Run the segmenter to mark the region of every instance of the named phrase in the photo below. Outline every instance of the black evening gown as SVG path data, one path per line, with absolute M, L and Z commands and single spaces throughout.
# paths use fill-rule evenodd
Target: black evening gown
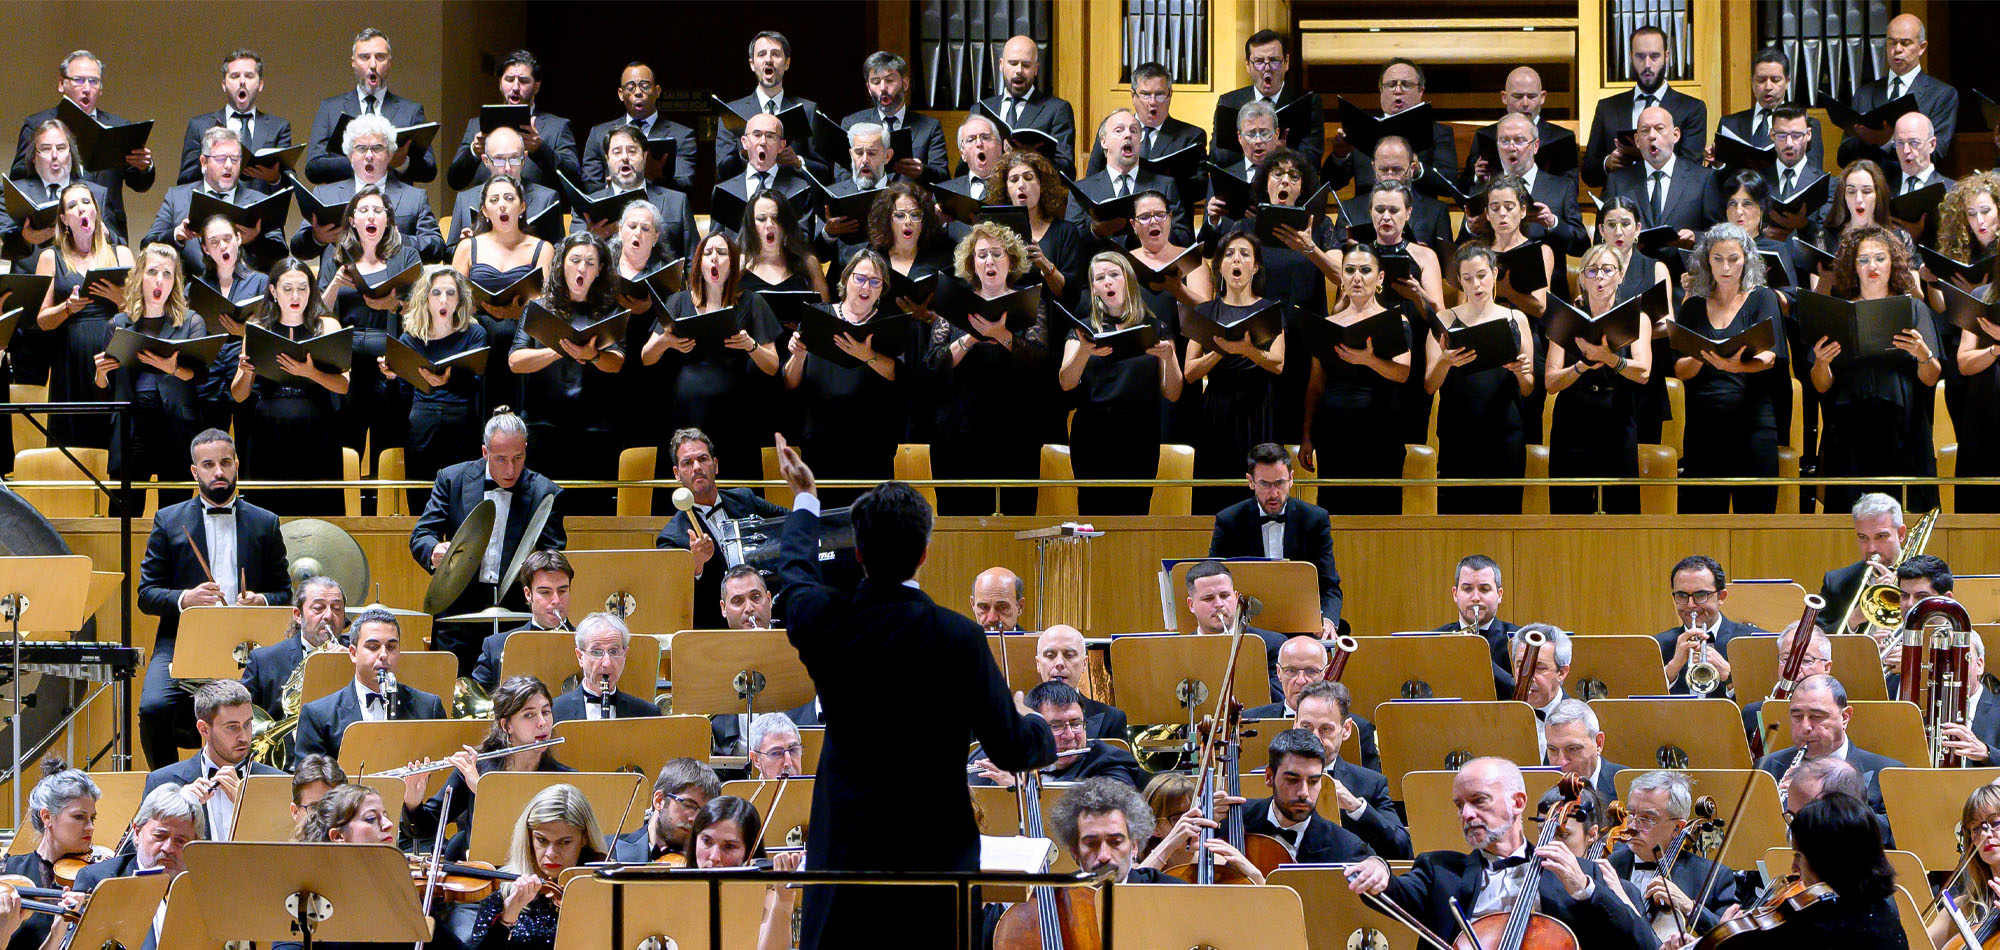
M 228 362 L 223 361 L 223 353 L 218 353 L 217 361 L 211 363 L 203 377 L 199 393 L 202 427 L 229 430 L 233 425 L 240 429 L 241 407 L 228 395 L 228 387 L 236 371 L 235 354 L 228 354 Z M 269 279 L 266 274 L 239 267 L 227 295 L 235 303 L 260 301 L 267 296 Z M 213 287 L 218 287 L 210 273 L 202 277 Z M 210 332 L 223 332 L 218 323 Z
M 139 362 L 130 368 L 116 368 L 107 375 L 112 386 L 107 398 L 131 402 L 129 443 L 118 430 L 113 432 L 109 470 L 114 478 L 126 472 L 136 484 L 154 476 L 162 481 L 187 479 L 189 447 L 201 428 L 201 408 L 197 394 L 204 375 L 210 370 L 207 365 L 193 364 L 194 378 L 184 381 Z M 113 319 L 113 328 L 125 327 L 150 336 L 171 340 L 188 340 L 207 335 L 203 318 L 189 312 L 179 326 L 170 326 L 164 317 L 142 319 L 135 325 L 123 312 Z M 161 506 L 181 501 L 187 493 L 162 493 Z
M 1666 380 L 1671 373 L 1653 372 L 1638 395 L 1635 407 L 1636 436 L 1639 443 L 1656 444 L 1660 442 L 1664 422 L 1670 420 L 1672 415 Z M 1655 268 L 1660 262 L 1635 248 L 1631 253 L 1622 279 L 1616 291 L 1616 298 L 1621 301 L 1643 293 L 1655 283 Z M 1655 333 L 1653 343 L 1654 367 L 1669 366 L 1676 353 L 1667 345 L 1665 333 Z M 1680 297 L 1670 275 L 1669 288 L 1675 298 Z
M 481 403 L 484 385 L 482 377 L 462 368 L 453 371 L 446 384 L 425 395 L 401 379 L 395 384 L 405 390 L 409 406 L 407 447 L 405 454 L 405 480 L 430 481 L 444 467 L 477 457 L 481 448 L 484 419 Z M 400 335 L 401 341 L 434 363 L 470 351 L 488 347 L 490 342 L 481 323 L 473 321 L 466 328 L 433 341 L 423 341 L 406 332 Z M 428 497 L 429 489 L 413 489 L 409 491 L 410 511 L 420 513 Z M 505 372 L 505 353 L 488 353 L 486 373 Z
M 1329 311 L 1326 280 L 1323 272 L 1306 256 L 1290 248 L 1281 245 L 1263 247 L 1263 294 L 1268 298 L 1284 300 L 1288 305 L 1285 329 L 1292 330 L 1305 321 L 1323 318 Z M 1278 443 L 1298 443 L 1302 434 L 1304 397 L 1310 380 L 1310 366 L 1307 360 L 1288 360 L 1284 371 L 1279 377 L 1273 419 Z M 1322 249 L 1337 248 L 1338 231 L 1326 217 L 1320 217 L 1314 225 L 1314 242 Z M 1224 218 L 1216 229 L 1218 234 L 1227 234 L 1236 223 Z M 1301 334 L 1291 334 L 1292 339 L 1301 339 Z
M 489 412 L 501 406 L 519 409 L 523 403 L 525 382 L 508 367 L 505 356 L 520 327 L 519 318 L 497 319 L 475 303 L 473 310 L 476 320 L 485 333 L 487 340 L 497 348 L 482 379 L 482 412 Z M 466 275 L 469 281 L 488 291 L 499 291 L 509 286 L 527 274 L 535 266 L 532 262 L 503 270 L 478 260 L 479 242 L 476 235 L 471 241 L 472 253 Z M 543 470 L 539 463 L 531 463 L 538 471 Z M 540 254 L 538 243 L 535 254 Z
M 1072 313 L 1077 311 L 1076 305 L 1088 291 L 1087 263 L 1093 252 L 1090 237 L 1072 222 L 1065 219 L 1058 219 L 1051 222 L 1040 240 L 1036 242 L 1043 254 L 1064 277 L 1064 293 L 1058 298 Z M 1039 280 L 1039 272 L 1030 268 L 1027 278 Z
M 1820 473 L 1825 476 L 1933 476 L 1936 472 L 1932 433 L 1934 396 L 1918 377 L 1919 365 L 1901 350 L 1855 358 L 1837 358 L 1832 386 L 1823 396 L 1824 425 L 1820 445 Z M 1823 498 L 1826 512 L 1847 512 L 1863 492 L 1880 491 L 1900 499 L 1906 510 L 1925 512 L 1938 506 L 1936 485 L 1868 486 L 1849 484 L 1828 484 Z M 1916 301 L 1917 328 L 1934 354 L 1941 351 L 1934 318 L 1927 305 Z
M 954 479 L 1034 479 L 1038 472 L 1043 423 L 1033 409 L 1047 405 L 1040 390 L 1047 385 L 1050 335 L 1047 318 L 1043 315 L 1034 326 L 1014 335 L 1009 347 L 990 342 L 976 342 L 953 367 L 949 348 L 967 333 L 942 317 L 931 322 L 924 358 L 927 381 L 938 397 L 928 410 L 933 413 L 932 464 L 935 477 Z M 985 488 L 939 489 L 939 515 L 994 515 L 995 493 Z M 1002 513 L 1017 515 L 1034 513 L 1034 488 L 1004 489 L 999 500 Z
M 1964 395 L 1954 424 L 1959 445 L 1956 474 L 1960 476 L 2000 476 L 2000 361 L 1980 373 L 1964 378 Z M 1959 513 L 2000 513 L 2000 487 L 1962 485 L 1956 489 L 1954 510 Z M 1982 289 L 1982 296 L 1991 301 L 2000 285 L 1989 285 Z
M 806 352 L 802 381 L 793 394 L 801 411 L 802 446 L 805 459 L 820 478 L 884 480 L 892 476 L 896 446 L 903 441 L 907 427 L 908 402 L 899 384 L 907 378 L 918 361 L 909 354 L 894 355 L 896 381 L 889 380 L 868 366 L 843 367 L 826 358 Z M 850 503 L 860 492 L 855 489 L 826 489 L 821 494 L 822 504 L 837 506 Z
M 1636 408 L 1644 388 L 1605 366 L 1589 370 L 1556 395 L 1550 439 L 1550 476 L 1555 477 L 1634 477 L 1638 476 Z M 1638 512 L 1638 494 L 1636 486 L 1560 486 L 1551 488 L 1551 512 L 1557 514 L 1634 514 Z M 1567 348 L 1564 353 L 1574 362 L 1581 353 Z M 1619 349 L 1619 356 L 1630 359 L 1631 346 Z
M 386 337 L 402 335 L 401 310 L 377 310 L 368 306 L 363 290 L 345 286 L 336 293 L 333 312 L 343 326 L 354 329 L 354 358 L 341 420 L 341 444 L 358 452 L 364 460 L 378 458 L 383 449 L 406 446 L 410 405 L 407 388 L 390 386 L 375 361 L 385 353 Z M 398 274 L 419 260 L 416 250 L 406 244 L 391 255 L 380 269 L 361 273 L 361 280 L 379 280 Z M 319 273 L 321 291 L 339 275 L 332 247 L 322 254 Z
M 1069 440 L 1074 472 L 1079 479 L 1150 479 L 1157 475 L 1165 400 L 1161 393 L 1161 362 L 1150 353 L 1126 358 L 1088 357 L 1078 386 L 1068 394 L 1074 409 Z M 1079 493 L 1079 515 L 1145 515 L 1150 508 L 1151 490 L 1146 488 L 1082 488 Z M 1167 327 L 1155 319 L 1160 339 L 1170 339 Z
M 49 400 L 54 403 L 92 402 L 104 399 L 106 394 L 95 386 L 95 355 L 104 350 L 111 336 L 112 320 L 119 310 L 103 297 L 91 295 L 82 286 L 86 273 L 71 270 L 59 250 L 52 248 L 44 252 L 55 256 L 55 272 L 51 299 L 57 302 L 67 299 L 73 290 L 83 294 L 86 304 L 48 333 L 48 349 L 53 355 L 49 369 Z M 58 415 L 47 419 L 51 445 L 109 449 L 111 442 L 111 415 Z
M 1405 386 L 1388 379 L 1368 367 L 1348 363 L 1329 353 L 1327 360 L 1314 353 L 1322 368 L 1324 387 L 1315 410 L 1312 431 L 1318 478 L 1402 478 L 1405 456 L 1405 429 L 1397 422 L 1404 417 Z M 1401 514 L 1401 489 L 1394 487 L 1339 487 L 1322 485 L 1318 492 L 1318 504 L 1330 514 Z M 1413 340 L 1409 323 L 1403 325 L 1405 345 L 1422 346 Z M 1288 349 L 1288 361 L 1305 357 L 1305 352 Z
M 1774 345 L 1779 363 L 1773 369 L 1753 374 L 1729 373 L 1704 364 L 1694 377 L 1684 382 L 1686 419 L 1682 468 L 1685 477 L 1775 477 L 1778 473 L 1779 419 L 1777 393 L 1789 391 L 1788 340 L 1779 332 Z M 1681 513 L 1770 513 L 1775 510 L 1777 491 L 1772 485 L 1689 487 L 1679 489 L 1679 506 Z M 1767 320 L 1780 319 L 1777 293 L 1765 287 L 1752 290 L 1728 327 L 1714 329 L 1706 313 L 1707 299 L 1693 296 L 1684 301 L 1676 317 L 1681 326 L 1714 339 L 1725 339 Z
M 521 375 L 522 401 L 516 408 L 528 426 L 530 466 L 555 481 L 615 479 L 618 469 L 618 377 L 593 365 L 584 365 L 558 350 L 556 361 L 532 373 Z M 566 513 L 612 514 L 615 495 L 607 488 L 566 492 L 564 502 Z M 545 348 L 523 329 L 516 330 L 509 353 Z M 610 313 L 572 314 L 570 325 L 579 329 L 606 318 Z
M 1526 470 L 1521 398 L 1515 374 L 1503 365 L 1475 372 L 1450 371 L 1439 391 L 1438 428 L 1440 478 L 1520 478 Z M 1449 514 L 1520 514 L 1521 487 L 1473 486 L 1445 488 L 1439 490 L 1439 512 Z M 1509 327 L 1519 343 L 1518 323 Z
M 782 365 L 789 357 L 789 342 L 792 332 L 779 315 L 780 325 L 776 342 L 781 365 L 779 377 L 753 387 L 763 390 L 762 404 L 774 430 L 784 433 L 789 441 L 795 444 L 802 443 L 803 408 L 796 394 L 783 388 Z M 745 297 L 767 291 L 793 292 L 813 290 L 810 280 L 802 273 L 792 273 L 781 281 L 772 284 L 746 268 L 742 273 L 741 294 Z M 734 476 L 745 478 L 761 478 L 761 447 L 772 444 L 770 432 L 754 433 L 754 444 L 759 448 L 758 467 L 749 474 Z M 710 437 L 735 441 L 743 436 L 727 437 L 710 431 Z M 724 478 L 730 477 L 725 469 Z
M 1249 451 L 1258 444 L 1276 442 L 1276 401 L 1280 375 L 1266 371 L 1246 357 L 1225 353 L 1198 385 L 1201 392 L 1192 442 L 1195 449 L 1195 477 L 1200 478 L 1238 478 L 1244 474 Z M 1193 493 L 1194 513 L 1208 516 L 1242 499 L 1241 486 L 1198 488 Z M 1262 298 L 1247 306 L 1228 305 L 1218 298 L 1202 305 L 1201 312 L 1212 320 L 1231 321 L 1266 303 Z M 1191 384 L 1184 388 L 1183 399 L 1198 386 Z
M 240 418 L 247 423 L 248 433 L 239 431 L 244 480 L 314 480 L 337 483 L 343 480 L 339 419 L 340 397 L 316 383 L 279 384 L 258 376 L 253 381 L 251 395 Z M 342 515 L 344 508 L 339 489 L 276 490 L 253 500 L 260 506 L 281 515 L 325 517 Z M 319 336 L 318 325 L 278 325 L 269 329 L 295 342 Z M 222 362 L 233 365 L 241 341 L 225 344 Z
M 668 349 L 652 367 L 644 367 L 636 379 L 642 381 L 647 428 L 636 436 L 638 444 L 658 446 L 660 477 L 671 477 L 670 440 L 675 430 L 694 426 L 713 438 L 721 478 L 745 480 L 761 478 L 761 447 L 772 439 L 765 413 L 772 376 L 759 370 L 747 352 L 718 345 L 699 345 L 687 354 Z M 736 313 L 743 329 L 760 345 L 776 341 L 781 329 L 767 304 L 758 294 L 741 296 Z M 646 337 L 659 330 L 662 322 L 691 316 L 698 311 L 689 292 L 676 293 L 654 312 L 660 316 L 648 324 Z M 658 504 L 665 499 L 656 497 L 655 511 L 668 512 Z

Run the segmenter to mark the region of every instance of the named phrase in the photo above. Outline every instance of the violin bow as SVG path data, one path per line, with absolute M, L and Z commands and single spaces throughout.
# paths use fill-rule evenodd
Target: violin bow
M 442 848 L 445 842 L 445 836 L 441 833 L 435 837 L 426 872 L 426 879 L 422 905 L 423 913 L 427 917 L 431 914 L 436 886 L 440 877 Z M 442 795 L 440 815 L 449 815 L 452 795 L 452 785 L 446 782 Z M 413 950 L 423 950 L 423 941 L 417 941 L 413 946 Z
M 1722 841 L 1718 846 L 1714 858 L 1693 903 L 1693 918 L 1698 921 L 1701 909 L 1706 903 L 1718 878 L 1722 866 L 1720 859 L 1726 852 L 1730 840 L 1737 828 L 1754 784 L 1755 774 L 1745 775 L 1744 787 L 1725 827 Z
M 778 785 L 770 809 L 770 817 L 775 817 L 778 805 L 781 801 L 791 775 L 782 775 L 777 779 Z M 760 823 L 759 831 L 748 851 L 748 855 L 755 855 L 761 847 L 765 836 L 771 826 L 771 822 L 763 819 Z

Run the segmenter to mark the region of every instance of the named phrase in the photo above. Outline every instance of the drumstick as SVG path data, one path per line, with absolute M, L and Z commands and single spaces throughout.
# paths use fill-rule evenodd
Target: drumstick
M 186 541 L 194 555 L 206 579 L 211 584 L 215 583 L 209 567 L 200 549 L 193 541 L 187 528 L 183 526 L 181 530 Z
M 240 603 L 248 592 L 247 577 L 247 571 L 239 568 L 239 580 L 238 601 Z

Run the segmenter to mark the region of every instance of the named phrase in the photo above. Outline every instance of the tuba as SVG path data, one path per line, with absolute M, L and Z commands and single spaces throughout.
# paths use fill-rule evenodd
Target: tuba
M 273 719 L 267 711 L 253 704 L 252 715 L 252 735 L 250 755 L 251 760 L 289 772 L 292 765 L 291 739 L 296 730 L 303 702 L 304 675 L 309 660 L 315 655 L 345 650 L 328 625 L 328 637 L 320 646 L 311 648 L 304 653 L 283 685 L 280 695 L 281 718 Z
M 1855 594 L 1838 617 L 1838 628 L 1849 632 L 1871 635 L 1879 644 L 1891 639 L 1901 626 L 1905 607 L 1901 590 L 1896 583 L 1895 568 L 1910 558 L 1923 553 L 1940 511 L 1935 509 L 1920 518 L 1907 535 L 1897 564 L 1886 565 L 1872 555 Z M 1863 618 L 1853 629 L 1847 631 L 1846 626 L 1858 608 Z M 1870 574 L 1879 574 L 1880 578 L 1870 582 Z

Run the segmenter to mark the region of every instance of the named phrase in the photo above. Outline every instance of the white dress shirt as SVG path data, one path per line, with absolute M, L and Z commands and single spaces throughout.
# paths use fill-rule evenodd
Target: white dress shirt
M 1907 74 L 1898 74 L 1892 73 L 1885 85 L 1885 92 L 1890 100 L 1912 92 L 1915 82 L 1922 72 L 1921 65 L 1914 65 Z
M 209 514 L 210 509 L 221 507 L 213 504 L 204 497 L 202 503 L 204 537 L 208 553 L 208 561 L 214 580 L 222 590 L 222 605 L 235 605 L 240 589 L 240 577 L 237 547 L 237 519 L 233 509 L 241 500 L 232 497 L 230 514 Z
M 361 114 L 370 114 L 367 100 L 371 93 L 368 89 L 358 83 L 355 89 L 358 107 L 362 110 Z M 378 90 L 371 94 L 375 95 L 374 114 L 381 114 L 388 95 L 388 88 L 385 84 Z
M 770 169 L 760 172 L 752 166 L 746 168 L 743 178 L 745 195 L 754 197 L 761 188 L 777 188 L 778 166 L 774 164 Z M 760 187 L 759 175 L 764 176 L 765 180 Z
M 1811 181 L 1809 161 L 1810 154 L 1802 154 L 1797 164 L 1788 166 L 1781 158 L 1774 167 L 1773 182 L 1778 188 L 1776 196 L 1780 198 L 1790 198 L 1798 189 Z M 1788 173 L 1792 176 L 1790 190 L 1785 189 L 1784 184 Z
M 494 527 L 482 557 L 479 578 L 482 583 L 497 584 L 501 581 L 500 572 L 503 568 L 503 547 L 514 490 L 497 486 L 492 489 L 485 491 L 483 497 L 495 504 Z M 490 463 L 483 477 L 489 480 L 493 478 Z M 527 539 L 531 544 L 537 539 Z
M 233 834 L 236 805 L 218 788 L 209 797 L 204 805 L 207 815 L 209 840 L 228 841 Z M 221 766 L 208 757 L 204 746 L 197 754 L 202 778 L 211 778 Z M 247 778 L 247 763 L 239 763 L 236 767 L 239 780 Z
M 775 96 L 766 94 L 761 86 L 755 92 L 759 112 L 775 113 L 784 107 L 782 88 Z
M 1260 534 L 1264 556 L 1271 559 L 1282 560 L 1284 556 L 1284 529 L 1283 510 L 1282 508 L 1277 521 L 1260 521 Z M 1259 504 L 1256 510 L 1260 519 L 1268 516 Z
M 600 696 L 586 687 L 579 686 L 584 704 L 585 716 L 587 720 L 613 719 L 617 717 L 615 708 L 612 703 L 610 696 Z
M 1664 107 L 1664 102 L 1668 92 L 1668 84 L 1664 80 L 1653 94 L 1657 101 L 1651 104 L 1646 103 L 1640 96 L 1647 95 L 1635 87 L 1634 94 L 1630 127 L 1636 129 L 1640 123 L 1639 117 L 1645 109 L 1657 106 Z
M 363 721 L 373 722 L 384 721 L 389 718 L 387 707 L 388 697 L 378 691 L 370 691 L 357 678 L 351 682 L 351 687 L 356 695 L 358 704 L 361 710 Z M 370 703 L 370 696 L 380 697 L 380 702 Z
M 1508 911 L 1534 878 L 1537 867 L 1526 840 L 1513 852 L 1512 857 L 1528 856 L 1527 862 L 1498 871 L 1492 870 L 1491 865 L 1495 859 L 1485 851 L 1476 852 L 1483 865 L 1476 897 L 1471 907 L 1466 910 L 1469 918 Z M 1531 898 L 1539 905 L 1539 891 L 1533 889 Z
M 1292 857 L 1296 859 L 1299 845 L 1310 824 L 1311 815 L 1304 821 L 1290 822 L 1276 806 L 1274 801 L 1267 804 L 1267 819 L 1280 831 L 1293 832 L 1292 838 L 1282 835 L 1273 835 L 1287 850 Z

